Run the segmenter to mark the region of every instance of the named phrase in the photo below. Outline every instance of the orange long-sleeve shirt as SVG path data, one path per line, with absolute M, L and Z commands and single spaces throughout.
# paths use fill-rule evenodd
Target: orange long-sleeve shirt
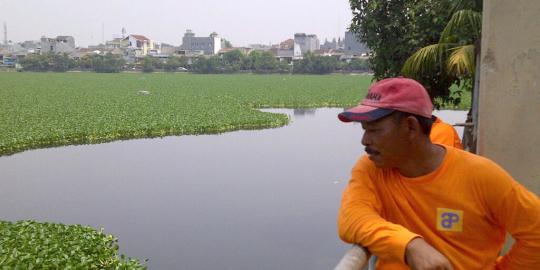
M 437 117 L 434 122 L 430 134 L 430 138 L 433 143 L 438 143 L 446 145 L 452 146 L 459 149 L 463 149 L 460 139 L 456 131 L 453 126 L 443 121 Z
M 402 177 L 396 169 L 379 169 L 364 155 L 352 169 L 352 177 L 343 195 L 338 223 L 340 236 L 346 242 L 359 244 L 367 248 L 379 258 L 377 269 L 408 269 L 404 261 L 405 248 L 409 241 L 416 237 L 422 237 L 431 245 L 447 257 L 455 269 L 540 269 L 540 200 L 514 180 L 500 167 L 488 159 L 451 147 L 446 147 L 445 157 L 439 168 L 427 175 L 415 178 Z M 497 260 L 504 241 L 506 231 L 510 232 L 517 241 L 507 255 Z

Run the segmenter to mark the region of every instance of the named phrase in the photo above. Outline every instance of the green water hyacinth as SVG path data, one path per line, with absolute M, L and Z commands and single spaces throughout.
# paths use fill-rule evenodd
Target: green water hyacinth
M 67 225 L 52 223 L 42 223 L 34 221 L 22 221 L 14 222 L 0 221 L 0 269 L 26 269 L 108 269 L 114 270 L 127 269 L 146 269 L 146 267 L 137 260 L 118 254 L 117 238 L 106 234 L 102 231 L 98 231 L 92 228 L 79 225 Z
M 258 108 L 285 108 L 350 107 L 356 105 L 365 94 L 373 78 L 368 75 L 256 75 L 246 74 L 224 75 L 164 74 L 144 74 L 52 73 L 28 73 L 0 72 L 0 156 L 33 149 L 65 145 L 98 143 L 135 138 L 146 138 L 181 135 L 212 134 L 244 129 L 258 129 L 278 127 L 288 124 L 287 115 L 262 112 Z

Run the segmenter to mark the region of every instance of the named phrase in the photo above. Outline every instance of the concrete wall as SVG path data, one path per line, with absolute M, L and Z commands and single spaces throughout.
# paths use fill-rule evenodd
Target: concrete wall
M 478 153 L 495 161 L 508 171 L 514 178 L 536 194 L 540 195 L 540 18 L 540 0 L 484 0 L 479 104 L 478 143 Z

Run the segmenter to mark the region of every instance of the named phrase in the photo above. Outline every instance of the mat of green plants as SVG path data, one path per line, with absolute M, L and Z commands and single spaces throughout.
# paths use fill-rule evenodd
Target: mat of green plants
M 0 73 L 0 131 L 0 156 L 30 149 L 62 145 L 96 143 L 121 139 L 191 134 L 217 133 L 241 129 L 256 129 L 281 126 L 289 123 L 286 115 L 261 112 L 255 108 L 274 107 L 313 107 L 346 106 L 355 104 L 360 97 L 359 93 L 369 85 L 371 76 L 299 76 L 269 75 L 202 75 L 180 74 L 108 74 L 86 73 Z
M 60 73 L 0 73 L 0 152 L 0 156 L 32 149 L 63 145 L 97 143 L 123 139 L 192 134 L 218 133 L 242 129 L 257 129 L 282 126 L 288 123 L 287 115 L 262 112 L 257 108 L 278 108 L 349 107 L 355 105 L 364 96 L 371 81 L 371 75 L 327 75 L 323 76 L 277 75 L 202 75 L 170 73 L 150 74 L 140 73 L 136 74 Z
M 139 260 L 126 257 L 118 253 L 117 239 L 111 235 L 105 234 L 102 230 L 98 231 L 90 227 L 78 225 L 65 225 L 56 223 L 40 222 L 27 220 L 15 222 L 0 221 L 0 269 L 76 269 L 130 269 L 134 270 L 147 268 Z

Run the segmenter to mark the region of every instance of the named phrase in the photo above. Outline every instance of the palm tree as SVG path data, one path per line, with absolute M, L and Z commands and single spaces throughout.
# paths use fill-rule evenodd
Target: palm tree
M 465 149 L 474 153 L 476 149 L 477 103 L 478 62 L 480 51 L 482 12 L 483 0 L 459 0 L 451 11 L 452 16 L 442 33 L 438 43 L 430 45 L 420 49 L 407 59 L 402 69 L 402 73 L 406 76 L 416 79 L 425 85 L 432 97 L 440 97 L 442 102 L 456 105 L 460 103 L 463 90 L 472 92 L 471 98 L 472 107 L 468 113 L 463 136 L 463 144 Z M 452 95 L 449 88 L 454 84 L 459 85 L 461 89 L 456 92 L 457 96 Z
M 460 101 L 459 97 L 452 97 L 449 88 L 454 84 L 460 85 L 463 90 L 472 90 L 476 68 L 476 58 L 479 53 L 478 46 L 481 37 L 482 7 L 482 0 L 461 0 L 457 2 L 452 10 L 452 16 L 442 33 L 438 43 L 421 48 L 407 59 L 402 69 L 402 74 L 407 77 L 413 78 L 423 83 L 430 93 L 432 97 L 441 97 L 444 102 L 450 102 L 456 104 Z

